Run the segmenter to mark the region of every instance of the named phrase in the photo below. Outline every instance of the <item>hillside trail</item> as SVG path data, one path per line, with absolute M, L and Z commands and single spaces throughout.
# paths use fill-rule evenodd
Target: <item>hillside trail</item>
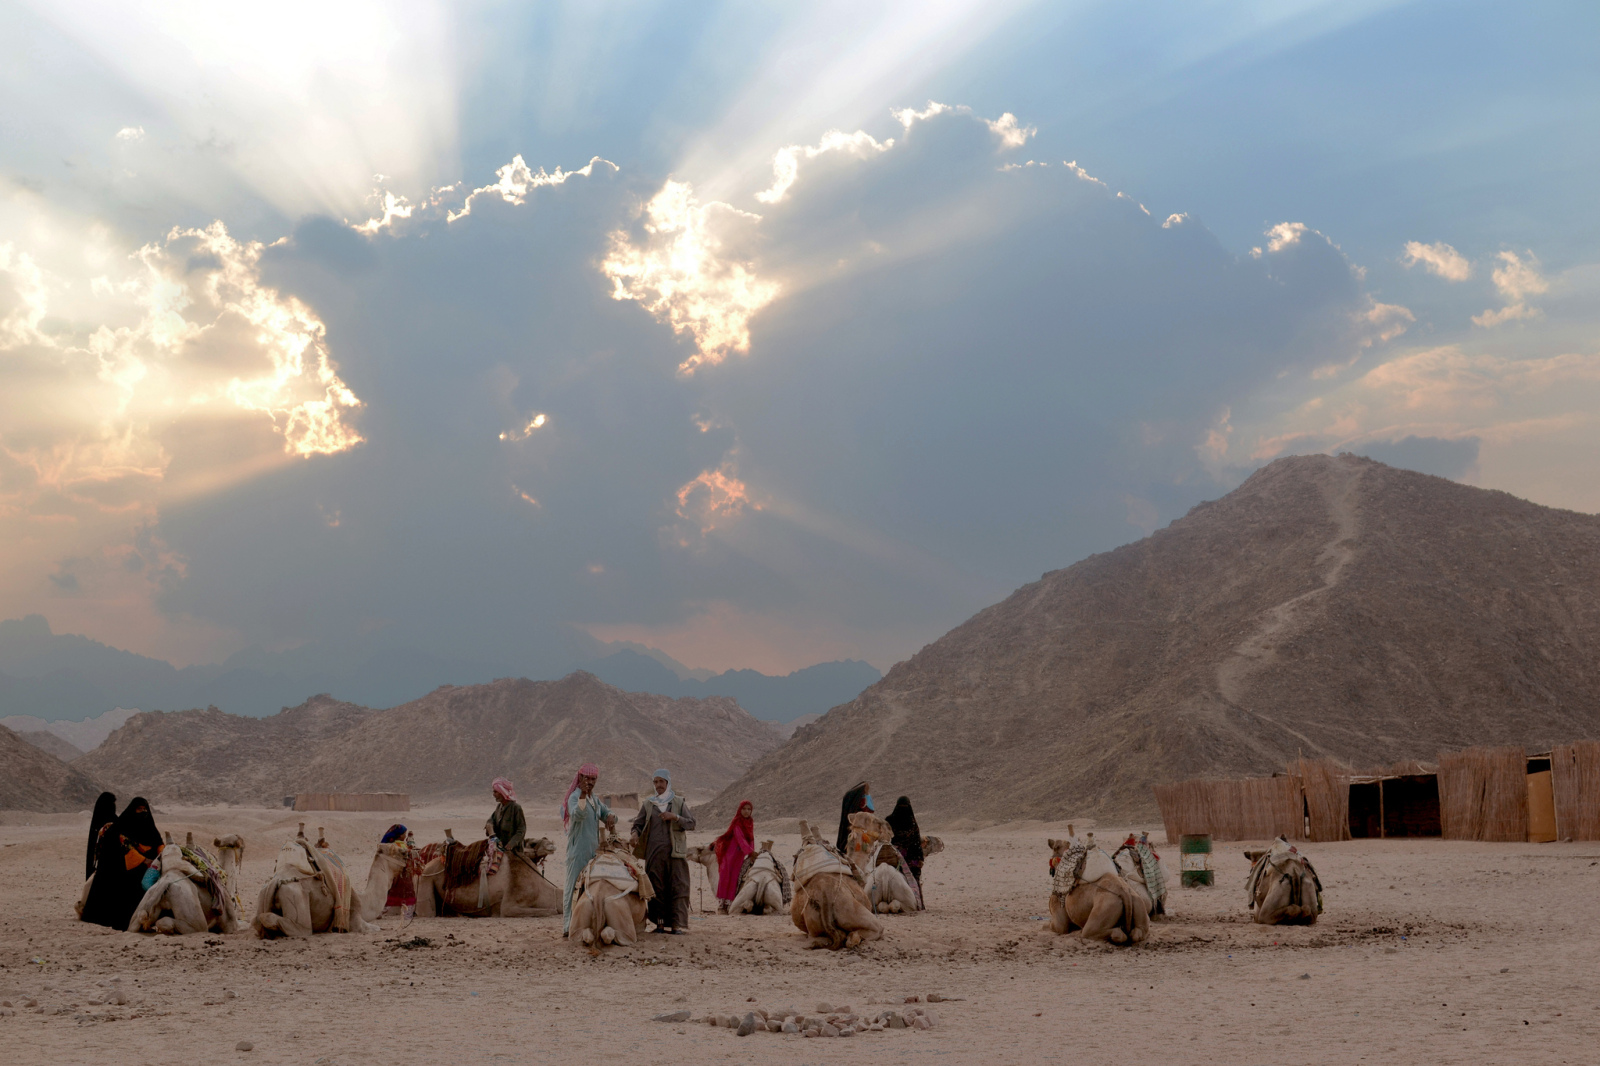
M 1235 707 L 1241 706 L 1252 678 L 1277 660 L 1277 648 L 1307 620 L 1306 606 L 1322 598 L 1339 584 L 1346 568 L 1356 555 L 1355 541 L 1361 529 L 1354 499 L 1364 473 L 1362 466 L 1335 459 L 1329 464 L 1333 479 L 1323 485 L 1321 489 L 1336 531 L 1318 555 L 1314 565 L 1323 569 L 1321 586 L 1291 598 L 1265 611 L 1257 628 L 1239 643 L 1217 669 L 1218 688 L 1224 702 Z

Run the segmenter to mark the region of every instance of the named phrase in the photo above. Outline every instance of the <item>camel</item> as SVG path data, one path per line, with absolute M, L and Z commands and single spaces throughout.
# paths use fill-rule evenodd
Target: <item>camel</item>
M 802 845 L 794 860 L 795 890 L 790 917 L 798 929 L 810 936 L 810 947 L 837 950 L 883 937 L 883 927 L 874 914 L 870 901 L 853 868 L 831 847 L 817 830 L 801 820 Z
M 380 931 L 374 922 L 383 909 L 390 884 L 407 863 L 408 849 L 404 841 L 377 845 L 365 887 L 358 892 L 345 873 L 343 859 L 328 849 L 320 827 L 316 847 L 305 838 L 303 822 L 297 837 L 287 842 L 279 853 L 272 878 L 260 890 L 252 926 L 261 938 L 275 936 L 308 937 L 316 933 L 347 932 L 371 933 Z M 340 900 L 335 897 L 335 886 L 345 898 Z
M 1137 840 L 1130 835 L 1127 841 L 1112 854 L 1117 872 L 1144 903 L 1152 921 L 1167 915 L 1166 905 L 1169 895 L 1167 877 L 1158 857 L 1149 845 L 1147 832 Z M 1150 863 L 1154 865 L 1153 877 L 1147 879 L 1145 858 L 1140 850 L 1141 846 L 1148 854 Z
M 879 914 L 913 912 L 923 909 L 920 894 L 902 867 L 903 857 L 892 844 L 893 831 L 887 822 L 870 812 L 857 812 L 849 816 L 851 829 L 847 839 L 847 857 L 864 885 L 870 906 Z M 942 850 L 942 842 L 937 842 L 937 850 Z
M 1314 924 L 1322 910 L 1322 885 L 1311 863 L 1283 838 L 1279 836 L 1268 850 L 1244 852 L 1253 862 L 1247 881 L 1247 898 L 1257 924 Z
M 429 849 L 443 852 L 426 863 L 416 878 L 417 917 L 452 916 L 477 917 L 547 917 L 562 914 L 562 889 L 544 877 L 537 865 L 555 849 L 548 837 L 524 842 L 518 852 L 505 854 L 494 874 L 480 875 L 480 863 L 487 841 L 461 846 L 448 828 L 444 846 L 430 845 Z
M 176 935 L 211 932 L 234 933 L 240 928 L 239 910 L 229 891 L 222 866 L 216 858 L 194 844 L 191 832 L 184 847 L 173 843 L 169 834 L 158 860 L 159 878 L 145 893 L 133 914 L 128 927 L 129 932 L 152 931 Z
M 771 851 L 774 841 L 768 840 L 762 843 L 758 851 L 746 861 L 739 890 L 729 908 L 731 914 L 780 912 L 789 894 L 788 875 Z
M 213 843 L 220 861 L 222 880 L 236 908 L 242 913 L 242 902 L 239 891 L 242 863 L 245 845 L 242 837 L 236 833 L 214 838 Z
M 1149 914 L 1143 902 L 1117 872 L 1109 856 L 1094 846 L 1092 832 L 1084 842 L 1077 839 L 1069 826 L 1069 837 L 1061 840 L 1051 839 L 1053 884 L 1049 901 L 1050 927 L 1058 936 L 1080 928 L 1082 939 L 1106 941 L 1116 944 L 1138 944 L 1148 938 Z
M 630 853 L 614 838 L 605 833 L 596 854 L 581 877 L 573 900 L 568 938 L 596 955 L 602 945 L 618 944 L 632 947 L 644 928 L 648 901 L 652 894 L 647 877 L 641 869 L 636 869 Z
M 686 854 L 687 861 L 693 864 L 698 864 L 704 869 L 707 881 L 714 895 L 719 883 L 719 863 L 714 846 L 709 845 L 697 845 L 688 847 Z

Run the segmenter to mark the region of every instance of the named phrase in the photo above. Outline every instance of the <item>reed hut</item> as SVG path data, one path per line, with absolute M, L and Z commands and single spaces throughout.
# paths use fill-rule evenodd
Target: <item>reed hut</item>
M 293 808 L 296 812 L 309 811 L 352 811 L 357 812 L 410 811 L 409 794 L 396 793 L 302 792 L 295 795 Z

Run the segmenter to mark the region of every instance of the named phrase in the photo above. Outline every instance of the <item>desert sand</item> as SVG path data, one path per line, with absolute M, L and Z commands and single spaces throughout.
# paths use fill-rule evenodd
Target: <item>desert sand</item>
M 264 942 L 249 934 L 176 938 L 114 932 L 75 921 L 86 817 L 0 813 L 0 849 L 7 871 L 0 935 L 0 1058 L 9 1063 L 291 1063 L 324 1066 L 461 1062 L 709 1063 L 766 1060 L 805 1063 L 1132 1061 L 1215 1063 L 1594 1063 L 1600 1037 L 1600 843 L 1496 844 L 1405 840 L 1303 845 L 1323 877 L 1328 909 L 1314 928 L 1256 927 L 1243 908 L 1244 844 L 1218 844 L 1215 889 L 1173 889 L 1173 917 L 1155 923 L 1147 946 L 1119 949 L 1051 935 L 1045 927 L 1048 847 L 1065 825 L 1029 824 L 939 832 L 948 845 L 925 869 L 929 912 L 889 918 L 886 938 L 845 953 L 810 950 L 786 917 L 697 917 L 688 937 L 646 936 L 638 947 L 591 957 L 560 939 L 559 919 L 381 921 L 382 933 Z M 280 845 L 305 817 L 363 874 L 387 816 L 212 807 L 159 810 L 158 823 L 177 837 L 239 832 L 248 840 L 243 882 L 247 913 Z M 875 1007 L 930 993 L 952 998 L 930 1005 L 937 1027 L 824 1040 L 759 1032 L 746 1038 L 698 1019 L 762 1008 Z M 422 842 L 441 838 L 445 826 L 474 839 L 489 804 L 419 809 L 404 817 Z M 533 812 L 529 832 L 560 839 L 559 821 Z M 798 844 L 792 821 L 776 839 L 786 860 Z M 653 1015 L 689 1009 L 695 1023 L 656 1023 Z M 1096 833 L 1107 844 L 1125 827 L 1101 826 Z M 1175 876 L 1176 848 L 1161 849 Z

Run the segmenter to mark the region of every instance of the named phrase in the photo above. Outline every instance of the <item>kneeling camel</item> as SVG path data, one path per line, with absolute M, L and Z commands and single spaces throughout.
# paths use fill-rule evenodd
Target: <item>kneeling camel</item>
M 1048 841 L 1052 851 L 1052 889 L 1049 901 L 1050 926 L 1053 932 L 1062 935 L 1079 928 L 1083 939 L 1107 941 L 1116 944 L 1139 944 L 1148 937 L 1149 913 L 1143 902 L 1116 871 L 1111 859 L 1094 845 L 1092 832 L 1085 843 L 1074 837 Z

